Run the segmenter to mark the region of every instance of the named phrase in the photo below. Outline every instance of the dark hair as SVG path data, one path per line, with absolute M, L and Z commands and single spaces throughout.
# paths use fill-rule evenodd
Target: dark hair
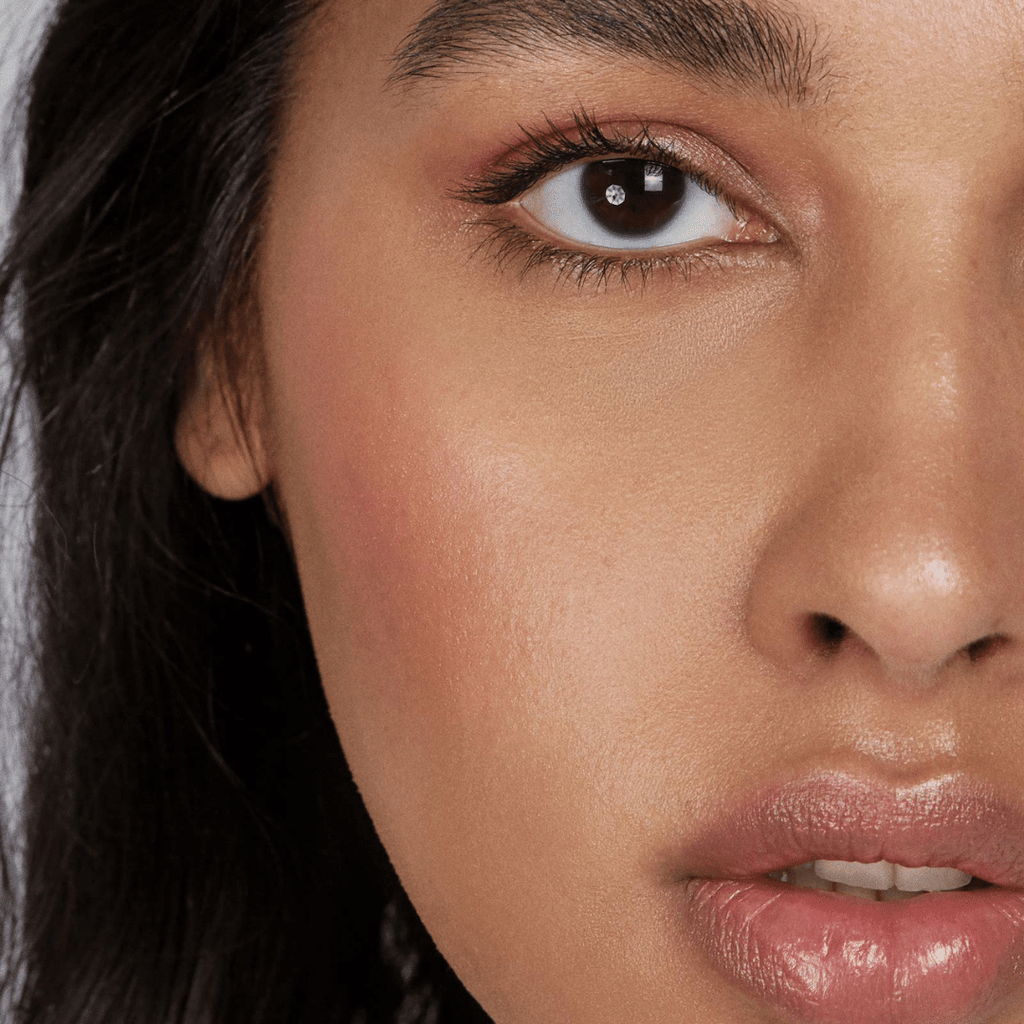
M 18 828 L 3 837 L 3 1020 L 36 1024 L 206 1022 L 466 1022 L 487 1020 L 439 955 L 403 894 L 349 775 L 322 693 L 292 558 L 265 500 L 228 503 L 207 496 L 185 475 L 174 454 L 173 431 L 180 402 L 205 345 L 236 382 L 256 354 L 259 322 L 252 284 L 277 128 L 302 30 L 317 8 L 304 0 L 64 0 L 53 17 L 26 91 L 24 184 L 0 281 L 0 304 L 18 331 L 2 454 L 10 465 L 13 415 L 26 398 L 34 416 L 36 471 L 28 607 L 34 627 L 26 664 L 35 694 L 26 738 L 27 786 Z

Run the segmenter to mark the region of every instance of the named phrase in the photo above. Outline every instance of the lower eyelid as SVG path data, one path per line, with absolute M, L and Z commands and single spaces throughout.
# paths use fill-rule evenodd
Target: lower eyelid
M 688 282 L 697 274 L 713 269 L 721 269 L 749 262 L 738 255 L 740 248 L 718 240 L 715 245 L 693 246 L 683 250 L 678 247 L 650 250 L 644 255 L 631 256 L 611 250 L 568 249 L 547 241 L 513 221 L 501 218 L 471 220 L 472 226 L 487 230 L 487 236 L 473 249 L 473 255 L 483 259 L 502 273 L 513 273 L 519 281 L 538 272 L 549 270 L 558 282 L 606 290 L 618 286 L 643 289 L 651 284 L 654 277 L 664 274 Z

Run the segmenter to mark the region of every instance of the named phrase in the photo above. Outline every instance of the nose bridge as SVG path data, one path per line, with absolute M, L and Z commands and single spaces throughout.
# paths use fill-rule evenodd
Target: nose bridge
M 1012 247 L 1001 243 L 998 217 L 965 179 L 965 168 L 950 166 L 931 170 L 945 187 L 921 185 L 895 195 L 867 221 L 863 248 L 855 247 L 840 276 L 845 282 L 832 318 L 822 325 L 829 350 L 827 371 L 837 394 L 844 396 L 852 436 L 874 432 L 882 446 L 878 454 L 895 463 L 897 455 L 911 464 L 898 467 L 900 474 L 914 470 L 913 463 L 929 463 L 929 448 L 934 445 L 948 470 L 952 453 L 991 432 L 991 424 L 1006 418 L 1005 404 L 1019 389 L 1011 386 L 1015 380 L 1024 380 L 1020 344 L 1013 338 L 1020 333 L 1021 309 L 1011 271 Z M 959 469 L 971 469 L 966 460 L 957 461 Z M 985 453 L 975 447 L 975 461 Z
M 981 235 L 961 212 L 932 209 L 929 215 L 906 205 L 893 220 L 892 236 L 845 278 L 824 331 L 815 404 L 823 440 L 803 491 L 768 540 L 752 585 L 749 620 L 755 641 L 774 658 L 790 662 L 841 643 L 893 676 L 919 678 L 949 663 L 956 653 L 1001 650 L 1020 631 L 1019 580 L 1024 580 L 1020 510 L 1024 504 L 1019 437 L 1022 411 L 1017 381 L 1024 382 L 1014 297 L 997 260 L 987 256 Z
M 908 345 L 945 336 L 947 346 L 978 325 L 978 314 L 994 315 L 1000 289 L 998 262 L 990 258 L 995 243 L 990 228 L 999 221 L 995 212 L 986 208 L 985 198 L 966 180 L 965 168 L 945 165 L 923 176 L 919 160 L 911 162 L 904 175 L 916 183 L 891 192 L 871 215 L 860 220 L 858 236 L 842 267 L 849 299 L 870 320 L 878 320 L 875 336 L 887 352 L 898 355 Z

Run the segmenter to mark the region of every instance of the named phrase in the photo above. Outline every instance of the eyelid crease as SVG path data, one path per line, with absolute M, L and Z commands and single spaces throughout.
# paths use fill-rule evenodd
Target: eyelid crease
M 618 156 L 639 158 L 677 167 L 705 189 L 723 201 L 735 215 L 740 216 L 732 199 L 710 173 L 676 150 L 666 146 L 653 135 L 649 125 L 642 124 L 638 132 L 631 135 L 606 132 L 589 113 L 578 111 L 573 114 L 574 131 L 560 128 L 549 118 L 545 118 L 549 132 L 541 134 L 519 126 L 521 139 L 509 148 L 493 169 L 457 188 L 451 193 L 454 198 L 473 203 L 496 206 L 512 202 L 550 174 L 582 160 Z

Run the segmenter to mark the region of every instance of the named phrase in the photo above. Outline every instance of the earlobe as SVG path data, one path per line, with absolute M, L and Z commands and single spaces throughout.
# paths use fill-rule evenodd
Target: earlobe
M 271 476 L 264 430 L 263 404 L 257 387 L 255 396 L 245 404 L 244 423 L 239 418 L 224 389 L 211 380 L 211 374 L 201 372 L 198 380 L 193 382 L 178 414 L 174 442 L 178 458 L 186 471 L 198 485 L 213 496 L 228 500 L 242 500 L 256 495 L 268 486 Z

